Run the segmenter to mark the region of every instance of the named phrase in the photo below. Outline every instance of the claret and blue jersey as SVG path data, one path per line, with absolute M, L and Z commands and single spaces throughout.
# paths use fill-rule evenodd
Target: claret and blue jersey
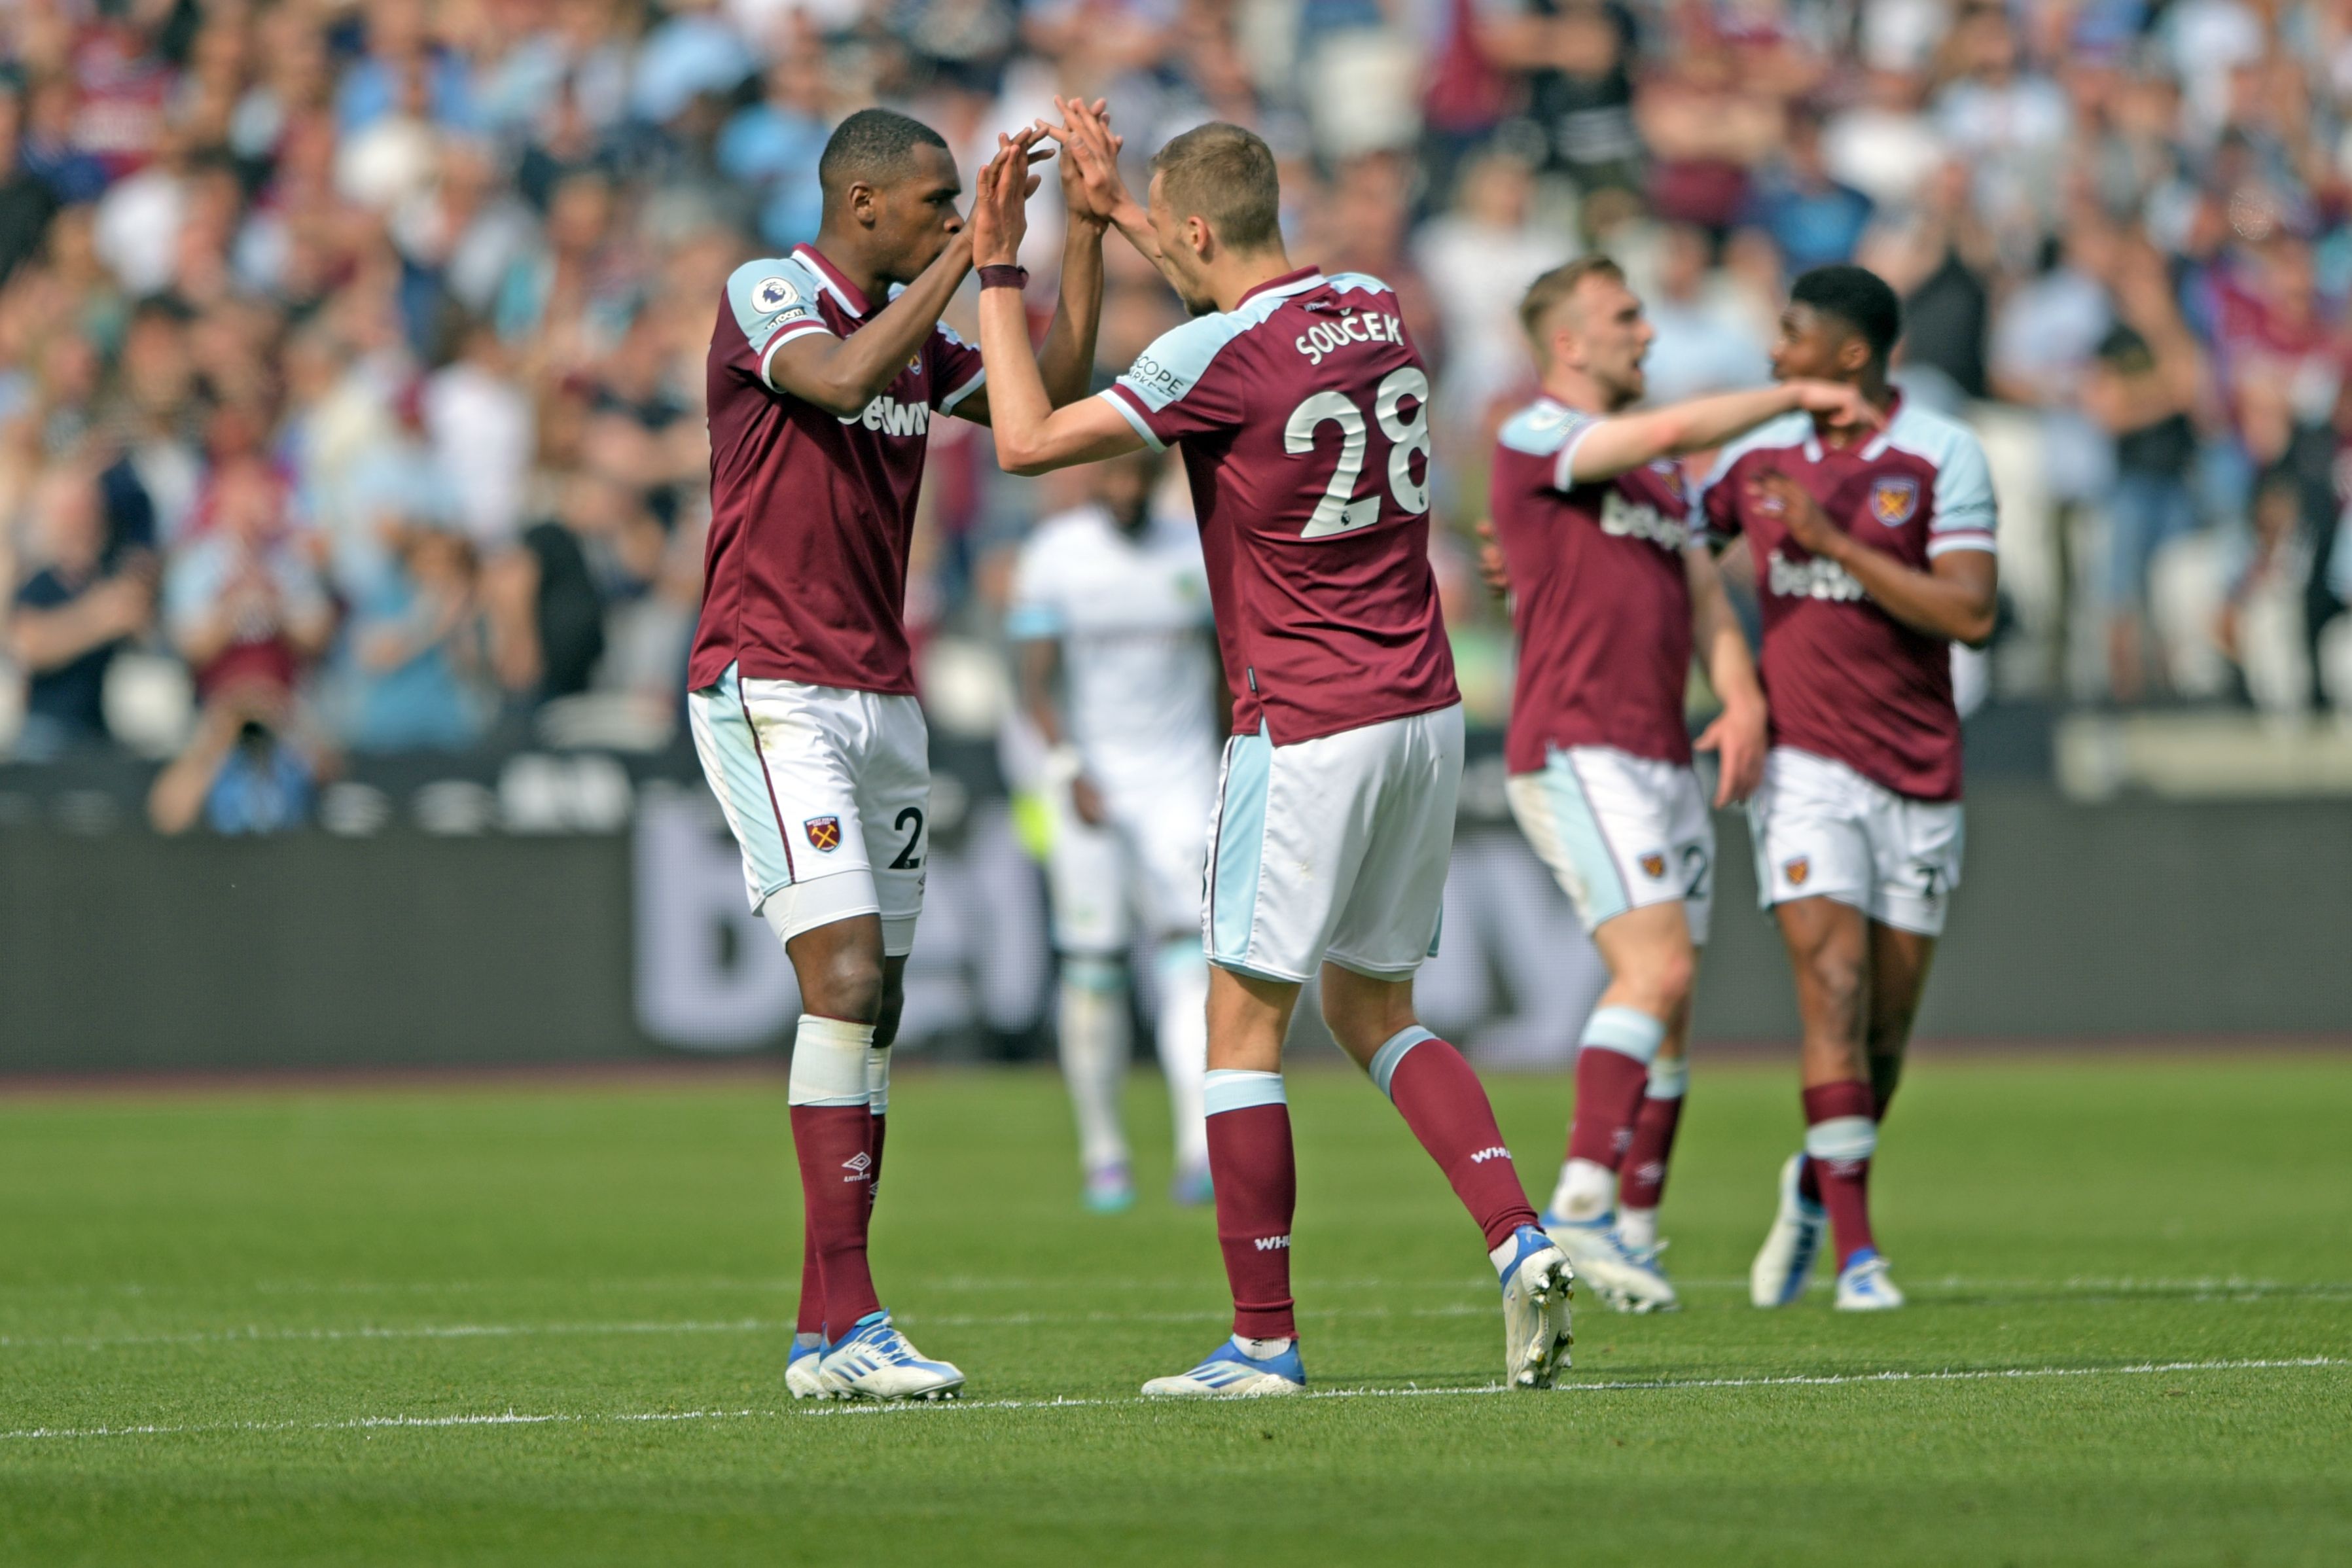
M 1809 415 L 1792 414 L 1760 427 L 1726 449 L 1702 491 L 1705 520 L 1718 537 L 1746 536 L 1754 558 L 1764 625 L 1759 672 L 1768 698 L 1773 742 L 1840 762 L 1899 795 L 1929 801 L 1958 800 L 1961 792 L 1961 736 L 1951 689 L 1948 641 L 1903 625 L 1873 602 L 1849 572 L 1797 546 L 1778 517 L 1754 507 L 1746 492 L 1757 475 L 1776 468 L 1803 486 L 1846 534 L 1920 571 L 1948 552 L 1994 550 L 1997 510 L 1985 456 L 1975 437 L 1957 421 L 1899 399 L 1885 426 L 1867 440 L 1842 448 L 1822 443 Z

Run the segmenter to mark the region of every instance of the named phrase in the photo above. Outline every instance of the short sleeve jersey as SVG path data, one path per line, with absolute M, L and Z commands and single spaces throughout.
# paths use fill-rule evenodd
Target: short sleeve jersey
M 1975 437 L 1958 422 L 1899 401 L 1886 426 L 1865 443 L 1841 450 L 1820 442 L 1809 415 L 1790 415 L 1760 427 L 1725 451 L 1704 491 L 1705 521 L 1720 536 L 1746 535 L 1756 563 L 1763 624 L 1759 673 L 1769 700 L 1772 742 L 1840 762 L 1900 795 L 1935 802 L 1958 799 L 1962 776 L 1960 727 L 1951 689 L 1948 641 L 1905 626 L 1873 602 L 1850 573 L 1793 543 L 1780 520 L 1751 506 L 1747 487 L 1762 470 L 1779 469 L 1813 494 L 1833 523 L 1852 537 L 1921 571 L 1948 551 L 1995 549 L 1996 505 L 1985 457 Z
M 1090 773 L 1108 788 L 1143 795 L 1213 764 L 1224 718 L 1214 710 L 1212 616 L 1200 539 L 1191 520 L 1179 516 L 1156 516 L 1132 534 L 1118 528 L 1100 506 L 1086 506 L 1041 521 L 1016 561 L 1006 630 L 1014 640 L 1051 638 L 1060 641 L 1069 730 Z
M 903 611 L 908 551 L 933 413 L 950 413 L 983 382 L 979 352 L 941 326 L 861 414 L 845 419 L 775 388 L 769 378 L 774 356 L 782 345 L 814 332 L 844 337 L 863 328 L 875 308 L 815 250 L 805 244 L 786 258 L 752 261 L 733 272 L 718 312 L 707 364 L 712 495 L 703 604 L 689 661 L 689 687 L 712 685 L 733 662 L 744 676 L 889 693 L 915 691 Z
M 1261 284 L 1230 310 L 1200 317 L 1161 336 L 1103 394 L 1154 449 L 1181 445 L 1194 500 L 1237 733 L 1264 732 L 1284 745 L 1448 706 L 1459 700 L 1428 546 L 1428 376 L 1388 286 L 1359 273 L 1327 278 L 1308 268 Z
M 1546 397 L 1507 420 L 1499 435 L 1490 484 L 1491 514 L 1513 586 L 1519 659 L 1505 755 L 1511 773 L 1539 771 L 1551 750 L 1600 745 L 1685 766 L 1692 760 L 1683 700 L 1692 649 L 1691 606 L 1685 552 L 1689 542 L 1688 502 L 1678 468 L 1664 460 L 1598 481 L 1578 482 L 1570 467 L 1581 438 L 1601 421 Z

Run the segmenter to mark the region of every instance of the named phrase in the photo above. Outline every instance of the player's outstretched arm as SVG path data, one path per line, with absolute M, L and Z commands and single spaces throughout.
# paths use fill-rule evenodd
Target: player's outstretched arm
M 1715 805 L 1721 807 L 1747 798 L 1761 781 L 1768 742 L 1766 701 L 1744 634 L 1730 605 L 1712 552 L 1701 544 L 1684 552 L 1692 604 L 1694 645 L 1723 710 L 1694 742 L 1698 750 L 1717 752 L 1720 766 Z
M 1036 359 L 1052 405 L 1058 408 L 1086 396 L 1093 371 L 1104 284 L 1102 241 L 1110 223 L 1108 216 L 1097 211 L 1071 158 L 1060 159 L 1059 173 L 1068 216 L 1060 273 L 1058 305 Z M 985 384 L 957 405 L 957 416 L 983 425 L 994 423 Z M 1044 139 L 1043 122 L 1017 138 L 1026 145 Z M 1082 100 L 1055 99 L 1066 114 L 1083 107 Z M 1030 154 L 1032 163 L 1051 153 L 1049 150 Z M 1104 107 L 1098 100 L 1094 110 L 1099 114 Z
M 955 236 L 939 258 L 864 328 L 844 338 L 823 332 L 805 332 L 782 345 L 769 363 L 771 385 L 845 419 L 856 416 L 892 382 L 928 341 L 941 314 L 972 265 L 971 242 L 968 229 Z
M 1056 100 L 1064 118 L 1059 127 L 1039 122 L 1039 128 L 1059 144 L 1070 173 L 1085 192 L 1090 207 L 1112 226 L 1173 285 L 1177 281 L 1169 268 L 1145 208 L 1130 195 L 1118 171 L 1118 159 L 1124 140 L 1111 131 L 1108 113 L 1101 100 L 1090 108 L 1082 100 Z
M 1613 416 L 1597 422 L 1574 438 L 1565 461 L 1564 477 L 1579 484 L 1601 481 L 1655 461 L 1716 447 L 1770 420 L 1799 410 L 1812 413 L 1832 426 L 1876 427 L 1885 417 L 1851 385 L 1800 379 L 1764 388 L 1697 398 L 1655 409 Z
M 980 306 L 981 346 L 990 390 L 989 418 L 1001 467 L 1013 473 L 1034 474 L 1139 449 L 1144 441 L 1124 417 L 1101 398 L 1085 398 L 1058 409 L 1054 408 L 1029 339 L 1026 317 L 1018 287 L 990 285 L 985 272 Z M 1021 239 L 1025 233 L 1025 199 L 1030 188 L 1024 138 L 1000 138 L 1000 153 L 978 176 L 971 230 L 977 264 L 985 268 L 1016 267 Z
M 1811 554 L 1832 560 L 1845 570 L 1885 613 L 1914 629 L 1978 648 L 1991 639 L 1997 617 L 1997 568 L 1990 544 L 1953 549 L 1932 555 L 1927 571 L 1909 566 L 1887 552 L 1868 545 L 1838 529 L 1808 490 L 1780 471 L 1766 468 L 1750 481 L 1747 503 L 1781 516 L 1791 540 Z

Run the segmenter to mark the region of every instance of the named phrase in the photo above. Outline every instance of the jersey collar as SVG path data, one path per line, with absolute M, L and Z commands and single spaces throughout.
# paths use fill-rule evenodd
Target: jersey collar
M 1245 292 L 1236 303 L 1236 310 L 1260 295 L 1285 296 L 1302 292 L 1323 282 L 1324 277 L 1317 267 L 1307 267 L 1263 282 Z
M 851 317 L 862 320 L 868 314 L 869 306 L 863 293 L 811 244 L 803 243 L 794 248 L 793 256 L 814 270 L 823 285 Z

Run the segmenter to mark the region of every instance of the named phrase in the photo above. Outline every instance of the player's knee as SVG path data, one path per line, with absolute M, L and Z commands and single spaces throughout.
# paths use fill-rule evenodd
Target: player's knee
M 1696 955 L 1687 945 L 1664 946 L 1648 959 L 1638 980 L 1647 1009 L 1659 1017 L 1671 1019 L 1689 1000 L 1696 983 Z
M 830 1016 L 882 1026 L 885 1022 L 886 1004 L 896 1004 L 898 988 L 886 984 L 885 965 L 879 953 L 845 944 L 827 953 L 802 977 L 808 1009 Z M 895 1033 L 897 1006 L 887 1006 L 888 1023 Z
M 1864 967 L 1859 956 L 1826 945 L 1806 955 L 1802 966 L 1811 992 L 1824 1003 L 1843 1012 L 1858 1006 L 1864 986 Z

